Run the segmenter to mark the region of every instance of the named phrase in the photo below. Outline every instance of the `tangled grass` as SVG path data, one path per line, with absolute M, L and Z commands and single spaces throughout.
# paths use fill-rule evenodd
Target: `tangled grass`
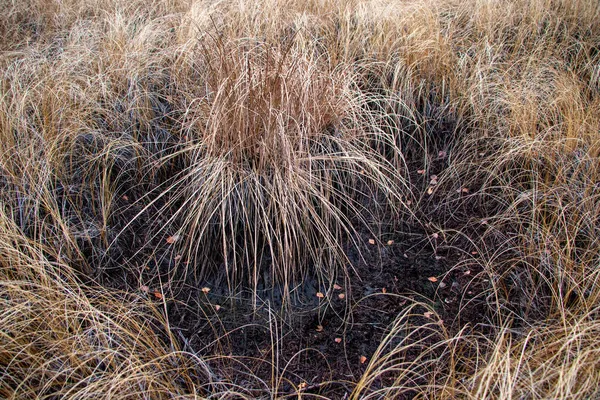
M 3 398 L 183 398 L 330 397 L 325 388 L 317 395 L 292 382 L 275 354 L 269 364 L 270 382 L 252 374 L 234 355 L 195 353 L 169 325 L 169 305 L 181 282 L 194 285 L 221 276 L 229 293 L 266 287 L 291 297 L 304 281 L 314 279 L 328 291 L 338 278 L 359 279 L 348 253 L 360 252 L 359 232 L 404 224 L 437 229 L 449 248 L 465 238 L 479 250 L 450 266 L 474 271 L 485 313 L 476 322 L 461 314 L 445 322 L 430 302 L 401 296 L 407 303 L 357 377 L 339 383 L 351 398 L 593 398 L 599 396 L 599 254 L 600 6 L 593 0 L 345 1 L 216 1 L 162 0 L 151 5 L 142 1 L 30 0 L 6 3 L 0 20 L 0 393 Z M 162 283 L 158 301 L 127 281 L 116 290 L 104 284 L 105 275 L 151 276 Z M 448 162 L 433 184 L 419 183 L 413 169 L 426 176 L 439 156 Z M 147 273 L 150 260 L 167 267 Z M 175 254 L 186 263 L 166 263 Z M 274 347 L 279 330 L 272 328 Z

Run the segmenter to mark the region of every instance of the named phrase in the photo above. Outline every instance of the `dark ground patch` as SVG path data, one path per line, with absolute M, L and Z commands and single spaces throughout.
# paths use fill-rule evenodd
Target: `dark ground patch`
M 450 333 L 457 331 L 467 324 L 473 326 L 486 323 L 485 293 L 489 284 L 477 269 L 477 253 L 473 245 L 482 232 L 461 223 L 481 217 L 481 211 L 465 203 L 462 210 L 454 210 L 461 218 L 450 223 L 439 212 L 434 201 L 450 194 L 427 194 L 430 177 L 435 174 L 442 176 L 445 162 L 435 158 L 425 174 L 416 163 L 411 177 L 413 185 L 424 194 L 414 207 L 417 222 L 399 222 L 390 216 L 390 225 L 376 227 L 377 235 L 364 229 L 355 240 L 361 247 L 349 250 L 347 254 L 356 272 L 336 282 L 339 289 L 320 287 L 316 280 L 307 279 L 294 290 L 292 305 L 282 310 L 281 290 L 260 288 L 257 296 L 241 289 L 230 293 L 222 276 L 196 283 L 191 277 L 174 280 L 168 277 L 175 266 L 184 267 L 186 260 L 176 255 L 162 237 L 143 239 L 154 242 L 152 260 L 144 265 L 133 265 L 134 258 L 130 258 L 129 267 L 109 271 L 102 276 L 103 284 L 121 290 L 138 292 L 163 305 L 171 331 L 183 350 L 196 353 L 229 374 L 243 387 L 251 386 L 249 380 L 258 378 L 279 390 L 278 395 L 294 394 L 302 383 L 304 393 L 313 393 L 332 398 L 343 398 L 359 378 L 397 316 L 414 301 L 426 302 L 434 308 Z M 450 232 L 461 232 L 456 234 L 438 231 L 442 225 Z M 422 323 L 430 322 L 423 315 Z M 367 361 L 360 363 L 363 355 Z

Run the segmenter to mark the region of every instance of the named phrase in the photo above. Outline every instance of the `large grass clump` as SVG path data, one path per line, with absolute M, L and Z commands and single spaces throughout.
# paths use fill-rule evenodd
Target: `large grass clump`
M 196 59 L 187 59 L 178 71 L 177 84 L 189 103 L 182 121 L 181 132 L 187 140 L 184 147 L 171 157 L 185 156 L 186 166 L 165 194 L 174 191 L 171 201 L 176 204 L 175 216 L 182 220 L 181 234 L 185 240 L 185 253 L 200 269 L 225 265 L 229 285 L 238 283 L 242 277 L 256 286 L 266 275 L 267 284 L 283 285 L 288 296 L 290 283 L 299 283 L 305 275 L 317 275 L 327 283 L 337 274 L 346 275 L 347 261 L 342 250 L 343 240 L 354 239 L 356 224 L 364 224 L 367 200 L 379 196 L 391 205 L 399 199 L 399 177 L 394 177 L 393 165 L 380 150 L 394 147 L 393 138 L 377 127 L 375 117 L 364 110 L 364 98 L 358 90 L 355 73 L 347 66 L 334 66 L 323 56 L 307 54 L 290 45 L 277 47 L 265 42 L 240 39 L 236 41 L 207 40 Z M 200 86 L 191 70 L 205 79 Z

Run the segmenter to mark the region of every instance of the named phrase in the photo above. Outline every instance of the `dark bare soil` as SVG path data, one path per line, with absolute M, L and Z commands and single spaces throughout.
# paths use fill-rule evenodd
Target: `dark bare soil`
M 457 201 L 458 207 L 451 212 L 459 218 L 450 219 L 437 207 L 436 200 L 449 196 L 441 190 L 427 194 L 431 176 L 444 174 L 445 160 L 434 157 L 426 173 L 417 162 L 412 166 L 411 183 L 423 193 L 420 201 L 413 205 L 414 216 L 401 221 L 397 216 L 387 216 L 388 225 L 364 229 L 355 240 L 361 247 L 357 249 L 349 245 L 347 255 L 352 262 L 353 269 L 348 277 L 341 277 L 327 287 L 321 286 L 317 280 L 308 278 L 292 290 L 291 302 L 282 303 L 282 288 L 263 286 L 255 293 L 239 288 L 230 291 L 222 275 L 196 282 L 192 276 L 172 276 L 173 269 L 194 270 L 182 257 L 175 254 L 163 238 L 143 238 L 145 221 L 139 216 L 128 237 L 134 242 L 124 247 L 135 248 L 152 241 L 152 256 L 124 251 L 116 261 L 127 266 L 104 269 L 99 278 L 102 284 L 122 291 L 139 293 L 162 305 L 172 333 L 182 349 L 196 354 L 219 366 L 221 371 L 229 369 L 242 387 L 256 387 L 258 378 L 279 390 L 279 395 L 293 394 L 302 386 L 304 393 L 313 393 L 332 398 L 343 398 L 361 375 L 394 321 L 405 308 L 417 301 L 431 305 L 440 317 L 436 321 L 452 332 L 467 326 L 475 327 L 486 322 L 485 294 L 489 284 L 476 265 L 478 238 L 482 236 L 477 224 L 465 222 L 483 220 L 485 213 L 466 201 Z M 151 259 L 143 265 L 136 264 L 135 259 Z M 422 316 L 421 323 L 431 322 L 432 317 Z M 140 212 L 131 206 L 131 214 Z M 454 194 L 457 199 L 466 194 Z

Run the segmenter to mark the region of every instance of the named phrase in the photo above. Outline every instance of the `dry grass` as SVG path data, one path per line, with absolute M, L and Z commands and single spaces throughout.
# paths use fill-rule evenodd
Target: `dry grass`
M 259 286 L 282 287 L 286 297 L 307 277 L 315 277 L 327 288 L 338 276 L 355 277 L 347 251 L 358 251 L 357 231 L 369 229 L 385 212 L 397 222 L 433 223 L 478 245 L 479 255 L 462 262 L 489 282 L 480 297 L 488 310 L 485 322 L 450 329 L 433 312 L 423 319 L 427 304 L 415 302 L 398 317 L 360 377 L 349 384 L 352 398 L 591 398 L 599 395 L 598 340 L 600 192 L 600 50 L 600 6 L 593 0 L 353 1 L 208 1 L 164 0 L 151 6 L 141 1 L 32 0 L 7 3 L 0 18 L 0 237 L 1 359 L 0 394 L 6 398 L 106 397 L 157 398 L 277 395 L 281 371 L 274 371 L 271 384 L 250 377 L 241 385 L 233 376 L 236 363 L 223 354 L 201 356 L 180 351 L 166 315 L 166 304 L 151 305 L 141 293 L 116 293 L 93 282 L 111 268 L 142 274 L 142 266 L 163 253 L 167 236 L 175 242 L 167 249 L 189 261 L 184 270 L 168 267 L 167 280 L 192 275 L 196 282 L 221 273 L 232 293 L 241 287 L 256 291 Z M 414 164 L 429 169 L 441 150 L 449 160 L 432 197 L 408 177 Z M 473 210 L 473 215 L 461 216 L 461 208 Z

